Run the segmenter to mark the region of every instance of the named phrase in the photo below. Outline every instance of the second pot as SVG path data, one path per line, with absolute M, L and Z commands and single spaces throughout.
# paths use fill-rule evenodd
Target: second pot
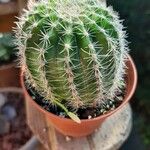
M 11 63 L 9 64 L 0 66 L 0 88 L 15 87 L 20 87 L 19 76 L 20 69 L 18 68 L 16 68 L 16 64 L 15 63 Z

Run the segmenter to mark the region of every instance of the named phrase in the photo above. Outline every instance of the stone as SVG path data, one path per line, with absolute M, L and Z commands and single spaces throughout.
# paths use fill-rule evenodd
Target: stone
M 10 0 L 0 0 L 1 3 L 6 3 L 10 2 Z
M 3 135 L 9 133 L 10 129 L 10 125 L 9 121 L 7 121 L 5 117 L 2 115 L 0 115 L 0 135 Z
M 9 121 L 14 119 L 17 115 L 17 113 L 14 107 L 10 105 L 7 105 L 3 107 L 1 112 L 3 112 L 1 113 L 5 116 L 6 120 L 10 120 Z

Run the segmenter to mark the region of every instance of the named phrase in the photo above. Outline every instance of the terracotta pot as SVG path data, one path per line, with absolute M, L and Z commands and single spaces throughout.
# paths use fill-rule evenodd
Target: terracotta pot
M 1 15 L 0 18 L 0 32 L 11 32 L 12 31 L 12 27 L 15 27 L 16 25 L 14 22 L 18 20 L 14 17 L 17 16 L 17 13 L 15 13 L 13 14 Z
M 136 88 L 137 80 L 137 74 L 135 66 L 133 61 L 129 55 L 127 63 L 128 70 L 127 68 L 127 85 L 126 94 L 124 100 L 120 106 L 114 110 L 109 112 L 106 114 L 100 116 L 93 119 L 88 120 L 90 119 L 81 120 L 81 123 L 79 124 L 75 122 L 70 119 L 62 118 L 49 112 L 45 110 L 36 103 L 31 97 L 28 93 L 26 89 L 24 83 L 23 72 L 22 70 L 21 80 L 21 84 L 23 88 L 23 89 L 27 102 L 34 106 L 35 108 L 36 106 L 36 110 L 42 112 L 49 120 L 58 131 L 65 135 L 76 137 L 86 136 L 90 134 L 103 123 L 106 118 L 113 114 L 124 106 L 131 98 Z M 36 119 L 35 120 L 36 122 Z
M 20 87 L 19 76 L 20 69 L 19 69 L 15 67 L 15 63 L 10 63 L 12 64 L 4 65 L 0 66 L 0 88 L 13 87 Z

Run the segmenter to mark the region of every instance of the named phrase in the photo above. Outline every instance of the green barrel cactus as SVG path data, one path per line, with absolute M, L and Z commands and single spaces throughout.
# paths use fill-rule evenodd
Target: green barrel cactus
M 76 110 L 80 108 L 86 108 L 104 104 L 108 99 L 112 99 L 116 96 L 116 92 L 120 90 L 121 87 L 125 85 L 123 77 L 125 73 L 125 61 L 127 57 L 128 50 L 127 43 L 125 39 L 125 31 L 123 31 L 122 21 L 120 21 L 117 13 L 113 11 L 111 7 L 107 7 L 97 0 L 52 0 L 46 1 L 42 1 L 29 4 L 28 10 L 23 11 L 25 12 L 17 23 L 18 26 L 16 31 L 17 39 L 17 44 L 19 48 L 19 53 L 21 65 L 25 67 L 25 76 L 29 85 L 34 88 L 43 96 L 45 100 L 49 100 L 49 103 L 56 104 L 63 108 L 67 113 L 67 108 L 70 107 Z

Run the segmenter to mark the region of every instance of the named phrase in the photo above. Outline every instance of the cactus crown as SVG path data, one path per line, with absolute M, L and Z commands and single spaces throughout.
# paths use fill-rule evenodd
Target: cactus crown
M 96 104 L 99 105 L 103 104 L 108 99 L 113 99 L 116 95 L 116 91 L 120 90 L 121 87 L 125 85 L 123 78 L 125 71 L 125 60 L 127 57 L 128 48 L 125 38 L 125 31 L 123 31 L 122 21 L 120 21 L 117 13 L 113 11 L 111 7 L 107 7 L 96 0 L 50 0 L 46 2 L 45 0 L 31 4 L 17 23 L 18 26 L 16 32 L 17 38 L 17 42 L 19 49 L 19 53 L 21 65 L 25 67 L 25 73 L 26 81 L 33 87 L 47 100 L 53 104 L 56 102 L 61 105 L 65 100 L 65 109 L 69 106 L 75 109 L 92 106 Z

